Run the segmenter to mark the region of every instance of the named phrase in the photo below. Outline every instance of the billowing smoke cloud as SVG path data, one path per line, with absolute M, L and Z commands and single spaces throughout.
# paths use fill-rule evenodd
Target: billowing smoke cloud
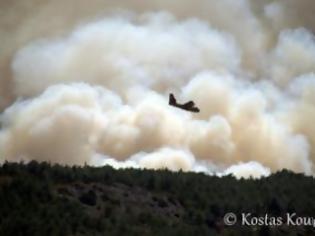
M 270 173 L 270 169 L 267 168 L 256 162 L 250 162 L 243 164 L 244 163 L 237 164 L 239 165 L 234 165 L 225 170 L 224 173 L 226 175 L 231 174 L 235 176 L 237 178 L 258 178 L 268 176 Z
M 0 148 L 1 160 L 19 161 L 32 159 L 69 164 L 111 165 L 118 168 L 126 167 L 196 171 L 201 171 L 210 174 L 233 174 L 239 177 L 261 177 L 283 168 L 314 175 L 315 150 L 315 130 L 312 122 L 315 116 L 315 39 L 312 33 L 315 27 L 306 13 L 300 19 L 296 14 L 303 10 L 313 8 L 315 4 L 305 0 L 297 2 L 289 1 L 200 1 L 200 4 L 187 0 L 170 4 L 163 1 L 154 1 L 141 7 L 130 0 L 120 6 L 106 5 L 102 9 L 113 12 L 118 6 L 122 9 L 114 14 L 104 13 L 102 17 L 92 19 L 88 23 L 86 12 L 81 12 L 84 24 L 75 25 L 81 15 L 73 17 L 73 27 L 61 24 L 62 34 L 57 33 L 54 27 L 47 23 L 50 34 L 40 33 L 33 27 L 34 21 L 28 22 L 21 26 L 21 42 L 7 43 L 12 50 L 9 73 L 4 70 L 0 95 L 0 106 L 6 107 L 1 115 Z M 190 113 L 168 106 L 168 92 L 174 92 L 180 101 L 193 100 L 202 112 L 196 114 Z M 44 7 L 51 16 L 60 3 L 56 0 Z M 95 7 L 102 3 L 96 3 L 90 8 L 93 14 Z M 156 8 L 163 11 L 153 12 Z

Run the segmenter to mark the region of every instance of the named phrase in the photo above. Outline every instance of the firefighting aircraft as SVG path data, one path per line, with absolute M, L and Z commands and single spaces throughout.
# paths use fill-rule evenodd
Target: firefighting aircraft
M 177 102 L 173 94 L 171 93 L 169 96 L 169 105 L 174 106 L 178 108 L 192 112 L 199 113 L 197 112 L 201 112 L 200 111 L 198 107 L 195 107 L 195 105 L 193 101 L 190 101 L 186 103 L 182 104 L 177 103 Z

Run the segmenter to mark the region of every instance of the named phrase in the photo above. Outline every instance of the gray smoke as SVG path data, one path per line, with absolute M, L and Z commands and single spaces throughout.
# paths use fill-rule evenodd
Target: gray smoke
M 1 160 L 20 161 L 36 160 L 72 164 L 111 165 L 118 168 L 128 167 L 178 170 L 204 172 L 210 174 L 234 174 L 238 177 L 261 177 L 283 168 L 314 175 L 315 147 L 315 129 L 312 123 L 315 117 L 315 49 L 313 10 L 315 5 L 312 1 L 245 1 L 224 0 L 220 1 L 174 1 L 158 0 L 143 4 L 130 0 L 115 5 L 96 0 L 75 2 L 78 8 L 77 14 L 69 14 L 74 0 L 62 1 L 56 0 L 39 4 L 33 0 L 26 3 L 12 2 L 1 8 L 0 29 L 2 44 L 0 48 L 1 56 L 0 98 L 1 118 L 0 145 Z M 173 92 L 180 101 L 194 100 L 202 112 L 193 114 L 168 106 L 168 92 Z

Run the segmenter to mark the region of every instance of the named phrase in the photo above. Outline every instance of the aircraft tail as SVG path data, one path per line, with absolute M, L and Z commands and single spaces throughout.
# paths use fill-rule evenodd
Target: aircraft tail
M 169 96 L 169 105 L 175 105 L 176 104 L 176 100 L 173 94 L 171 93 Z

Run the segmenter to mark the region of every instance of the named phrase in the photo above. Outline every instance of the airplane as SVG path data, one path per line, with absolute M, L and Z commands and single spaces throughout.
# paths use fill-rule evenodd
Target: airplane
M 178 108 L 193 112 L 197 113 L 200 112 L 199 108 L 195 107 L 195 105 L 193 101 L 190 101 L 186 103 L 182 104 L 178 104 L 173 94 L 171 93 L 170 92 L 169 99 L 169 105 L 174 106 Z

